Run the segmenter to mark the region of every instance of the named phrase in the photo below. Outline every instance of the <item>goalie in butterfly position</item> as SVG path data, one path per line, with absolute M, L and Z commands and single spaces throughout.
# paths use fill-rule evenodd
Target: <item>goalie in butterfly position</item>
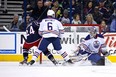
M 83 42 L 81 42 L 81 43 L 78 47 L 76 51 L 74 52 L 76 56 L 87 54 L 85 58 L 84 56 L 84 60 L 88 59 L 91 63 L 93 65 L 105 65 L 105 57 L 109 56 L 109 52 L 108 54 L 107 49 L 105 43 L 104 38 L 102 34 L 97 34 L 97 29 L 93 26 L 88 28 L 89 32 L 89 36 L 88 34 Z M 78 61 L 83 60 L 83 58 L 79 59 L 81 60 L 78 59 Z M 73 59 L 75 60 L 74 57 Z

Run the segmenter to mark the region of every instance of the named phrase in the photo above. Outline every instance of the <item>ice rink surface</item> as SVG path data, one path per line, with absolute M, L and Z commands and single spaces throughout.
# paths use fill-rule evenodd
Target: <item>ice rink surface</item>
M 0 62 L 0 77 L 116 77 L 116 64 L 109 64 L 105 66 L 97 66 L 85 65 L 81 65 L 78 63 L 76 63 L 72 65 L 60 66 L 62 65 L 56 66 L 55 66 L 50 62 L 43 62 L 43 64 L 36 63 L 32 66 L 22 65 L 24 66 L 18 64 L 20 63 L 17 62 Z

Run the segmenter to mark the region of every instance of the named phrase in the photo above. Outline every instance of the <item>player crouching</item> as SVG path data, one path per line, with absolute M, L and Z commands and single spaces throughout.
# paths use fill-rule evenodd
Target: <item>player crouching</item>
M 89 32 L 89 36 L 88 34 L 87 36 L 83 42 L 81 42 L 81 43 L 78 47 L 76 51 L 74 52 L 76 56 L 79 56 L 81 55 L 81 58 L 77 60 L 80 61 L 83 60 L 87 60 L 88 59 L 91 63 L 93 65 L 103 65 L 104 67 L 105 63 L 105 57 L 109 56 L 109 52 L 108 54 L 104 39 L 103 35 L 99 34 L 97 34 L 97 31 L 95 27 L 90 27 L 88 28 Z M 76 60 L 78 59 L 73 58 L 71 59 Z M 87 55 L 83 57 L 82 55 Z M 78 58 L 80 57 L 76 57 Z

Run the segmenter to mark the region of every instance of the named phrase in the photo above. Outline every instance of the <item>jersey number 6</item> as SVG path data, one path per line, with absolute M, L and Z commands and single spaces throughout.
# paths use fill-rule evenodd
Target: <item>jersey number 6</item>
M 47 25 L 48 29 L 48 30 L 52 30 L 52 22 L 49 22 L 47 23 L 48 27 Z

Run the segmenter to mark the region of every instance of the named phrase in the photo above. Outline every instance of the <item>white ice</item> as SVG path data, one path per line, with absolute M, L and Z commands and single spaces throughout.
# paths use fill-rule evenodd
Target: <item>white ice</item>
M 85 65 L 81 65 L 77 64 L 64 66 L 55 66 L 50 62 L 43 62 L 43 64 L 35 63 L 35 65 L 31 66 L 25 66 L 27 65 L 20 66 L 18 62 L 0 62 L 0 77 L 116 77 L 116 64 L 111 64 L 104 66 L 97 66 Z

